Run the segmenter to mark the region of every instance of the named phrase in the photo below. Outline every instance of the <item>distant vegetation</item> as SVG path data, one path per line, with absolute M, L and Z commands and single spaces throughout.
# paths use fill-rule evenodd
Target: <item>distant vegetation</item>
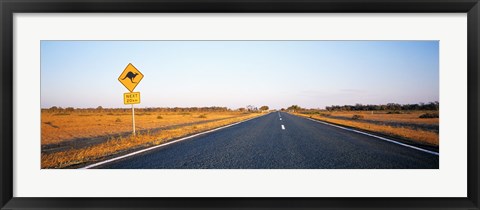
M 267 106 L 263 106 L 259 108 L 261 109 L 260 110 L 264 111 L 268 111 L 269 109 L 269 107 Z
M 402 114 L 402 111 L 414 111 L 418 110 L 433 111 L 439 111 L 439 101 L 434 102 L 414 104 L 403 104 L 391 103 L 379 105 L 370 105 L 372 104 L 366 105 L 359 104 L 351 105 L 336 105 L 328 106 L 324 109 L 309 109 L 303 108 L 298 105 L 293 105 L 287 108 L 282 108 L 281 111 L 301 112 L 307 114 L 320 114 L 321 111 L 388 111 L 387 114 Z
M 304 110 L 304 109 L 297 105 L 293 105 L 289 107 L 285 110 L 296 112 L 297 111 Z
M 352 105 L 346 105 L 340 106 L 336 105 L 328 106 L 327 105 L 326 110 L 331 111 L 369 111 L 390 110 L 439 110 L 439 103 L 440 102 L 437 101 L 428 103 L 410 104 L 404 104 L 390 103 L 382 105 L 364 105 L 360 104 Z
M 247 105 L 249 106 L 239 108 L 235 110 L 230 109 L 226 107 L 215 107 L 217 106 L 209 107 L 176 107 L 170 108 L 158 107 L 140 108 L 136 108 L 136 110 L 140 110 L 143 112 L 164 112 L 169 113 L 176 112 L 180 113 L 201 112 L 228 112 L 233 111 L 248 112 L 252 112 L 265 111 L 269 110 L 269 106 L 263 106 L 259 109 L 252 105 Z M 91 113 L 104 112 L 108 114 L 110 113 L 127 112 L 125 113 L 131 112 L 131 108 L 103 108 L 101 105 L 96 108 L 78 108 L 68 107 L 64 108 L 55 106 L 47 109 L 42 109 L 42 112 L 51 113 L 56 113 L 68 115 L 66 114 L 74 112 L 81 113 Z

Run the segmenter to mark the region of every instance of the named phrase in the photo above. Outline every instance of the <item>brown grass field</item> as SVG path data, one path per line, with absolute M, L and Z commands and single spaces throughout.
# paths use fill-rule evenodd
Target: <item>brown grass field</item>
M 419 116 L 425 113 L 439 113 L 434 111 L 409 111 L 398 114 L 387 114 L 387 111 L 329 111 L 324 111 L 324 112 L 312 114 L 306 113 L 294 113 L 294 114 L 327 122 L 359 129 L 371 132 L 378 133 L 412 141 L 417 143 L 439 147 L 439 134 L 438 132 L 439 118 L 419 118 Z M 354 119 L 354 115 L 359 115 L 361 119 Z
M 135 116 L 137 135 L 133 136 L 128 132 L 132 132 L 132 117 L 130 112 L 99 111 L 83 113 L 71 112 L 55 113 L 42 111 L 41 120 L 41 141 L 42 147 L 63 144 L 67 144 L 74 141 L 89 141 L 89 138 L 95 138 L 102 137 L 106 139 L 99 143 L 80 148 L 74 148 L 52 152 L 45 152 L 42 148 L 41 168 L 56 168 L 75 167 L 75 165 L 82 164 L 99 160 L 103 158 L 123 152 L 154 145 L 161 144 L 174 139 L 209 130 L 262 115 L 262 113 L 253 113 L 233 111 L 213 112 L 144 112 L 140 109 L 135 109 Z

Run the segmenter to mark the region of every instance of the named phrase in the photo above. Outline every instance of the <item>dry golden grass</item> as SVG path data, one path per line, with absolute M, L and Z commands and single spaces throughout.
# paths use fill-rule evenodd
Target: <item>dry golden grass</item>
M 82 113 L 74 112 L 61 114 L 42 111 L 41 120 L 41 141 L 42 145 L 47 144 L 57 143 L 77 138 L 90 138 L 100 136 L 106 136 L 119 133 L 132 131 L 132 119 L 131 112 L 121 112 L 117 111 L 113 112 L 108 111 L 98 112 Z M 241 112 L 187 112 L 144 112 L 141 110 L 135 110 L 136 130 L 143 130 L 187 123 L 193 123 L 211 120 L 242 116 Z
M 332 112 L 328 112 L 331 116 L 335 116 L 351 118 L 354 115 L 363 115 L 365 120 L 372 120 L 379 121 L 394 122 L 409 123 L 416 124 L 439 125 L 439 118 L 419 118 L 419 116 L 425 113 L 430 113 L 433 111 L 410 111 L 405 113 L 399 114 L 387 114 L 387 111 L 372 111 L 374 112 L 368 111 L 336 111 Z
M 113 155 L 125 151 L 145 146 L 161 144 L 170 140 L 209 130 L 262 115 L 261 113 L 256 113 L 244 114 L 236 112 L 226 113 L 213 113 L 203 113 L 207 118 L 199 117 L 198 113 L 193 113 L 189 116 L 176 114 L 166 115 L 162 113 L 162 119 L 157 119 L 157 114 L 152 114 L 152 117 L 145 117 L 142 122 L 146 125 L 149 120 L 157 120 L 161 121 L 167 119 L 170 124 L 190 122 L 195 122 L 201 120 L 221 119 L 230 116 L 235 118 L 230 118 L 221 120 L 193 125 L 185 126 L 173 129 L 163 130 L 157 133 L 145 133 L 135 136 L 113 138 L 103 143 L 85 148 L 70 150 L 48 154 L 42 154 L 41 168 L 62 168 L 100 159 L 106 156 Z M 111 128 L 109 132 L 126 130 L 131 129 L 130 121 L 122 122 L 128 126 L 124 129 L 121 125 L 119 128 Z M 112 119 L 108 117 L 109 120 L 102 118 L 94 117 L 91 119 L 100 119 L 104 122 L 112 123 Z M 89 135 L 101 133 L 100 128 L 96 128 Z M 158 122 L 155 127 L 166 124 Z M 70 122 L 78 122 L 75 120 L 71 119 Z M 71 128 L 72 131 L 81 132 Z M 71 127 L 64 124 L 65 127 Z M 98 127 L 102 126 L 97 124 Z
M 371 123 L 347 119 L 337 119 L 316 114 L 313 115 L 301 114 L 296 113 L 296 115 L 307 117 L 331 123 L 347 126 L 364 130 L 402 138 L 424 144 L 435 146 L 439 146 L 439 137 L 438 133 L 432 131 L 396 126 L 382 125 Z M 423 113 L 418 112 L 409 114 L 379 114 L 367 115 L 371 112 L 355 112 L 346 112 L 332 113 L 331 116 L 342 116 L 351 118 L 354 115 L 360 115 L 364 116 L 364 119 L 368 119 L 380 121 L 401 122 L 415 123 L 436 124 L 438 125 L 438 118 L 434 119 L 421 119 L 417 117 Z

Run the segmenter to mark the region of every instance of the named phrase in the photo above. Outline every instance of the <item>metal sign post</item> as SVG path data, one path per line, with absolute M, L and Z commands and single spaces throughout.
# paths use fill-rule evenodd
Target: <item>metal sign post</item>
M 135 135 L 135 123 L 134 110 L 134 106 L 135 105 L 131 104 L 132 110 L 132 118 L 133 132 L 134 137 Z

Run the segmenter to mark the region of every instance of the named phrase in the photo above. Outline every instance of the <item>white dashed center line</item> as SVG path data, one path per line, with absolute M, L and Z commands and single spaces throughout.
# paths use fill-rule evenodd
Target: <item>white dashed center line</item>
M 280 122 L 282 119 L 283 118 L 280 118 Z
M 281 125 L 282 130 L 285 130 L 285 126 L 283 125 Z

